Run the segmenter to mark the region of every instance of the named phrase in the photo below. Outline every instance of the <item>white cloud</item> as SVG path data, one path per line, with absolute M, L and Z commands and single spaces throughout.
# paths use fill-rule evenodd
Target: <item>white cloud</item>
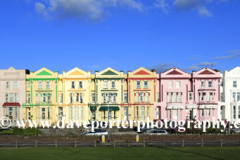
M 201 62 L 197 65 L 202 66 L 208 66 L 217 65 L 217 62 L 211 62 L 213 63 L 207 62 Z
M 227 56 L 216 57 L 212 59 L 234 59 L 240 56 L 240 52 L 239 54 Z
M 186 68 L 181 69 L 185 71 L 190 70 L 195 70 L 199 68 L 199 66 L 197 65 L 191 65 L 191 66 L 187 68 Z
M 126 6 L 132 9 L 135 9 L 139 11 L 143 11 L 143 5 L 135 0 L 45 0 L 47 6 L 45 10 L 45 5 L 39 2 L 38 1 L 35 5 L 35 10 L 40 14 L 45 15 L 45 17 L 50 15 L 59 19 L 69 19 L 73 18 L 80 19 L 90 19 L 94 20 L 98 19 L 103 19 L 105 14 L 105 9 L 108 7 Z
M 39 2 L 38 2 L 36 3 L 35 4 L 35 10 L 38 14 L 42 16 L 46 19 L 48 19 L 48 14 L 45 8 L 45 5 Z
M 228 2 L 230 0 L 220 0 L 216 2 L 218 3 L 216 4 L 224 2 Z
M 174 8 L 178 11 L 194 11 L 194 10 L 198 12 L 200 14 L 198 15 L 210 17 L 213 15 L 210 13 L 211 12 L 207 10 L 203 4 L 201 0 L 175 0 L 173 4 Z
M 154 3 L 155 7 L 160 8 L 163 12 L 168 13 L 169 12 L 167 8 L 169 7 L 169 4 L 165 2 L 167 1 L 165 0 L 158 0 L 156 1 L 158 2 Z
M 155 69 L 157 73 L 165 72 L 167 70 L 175 66 L 180 65 L 179 63 L 163 63 L 150 67 L 146 68 L 150 70 Z

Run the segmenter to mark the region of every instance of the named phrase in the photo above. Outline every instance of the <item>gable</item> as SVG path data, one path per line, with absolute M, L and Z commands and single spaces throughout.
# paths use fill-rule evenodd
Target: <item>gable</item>
M 198 74 L 215 74 L 209 71 L 210 70 L 206 70 L 200 73 Z
M 85 74 L 77 70 L 73 72 L 68 75 L 85 75 Z
M 151 75 L 149 73 L 143 70 L 140 70 L 140 71 L 134 74 L 135 75 Z
M 240 67 L 237 67 L 228 72 L 231 74 L 234 75 L 239 75 L 240 73 Z
M 175 70 L 173 70 L 173 71 L 168 73 L 167 75 L 181 75 L 183 74 Z
M 119 75 L 110 70 L 107 71 L 101 74 L 102 75 Z
M 52 75 L 52 74 L 44 70 L 43 71 L 35 75 Z

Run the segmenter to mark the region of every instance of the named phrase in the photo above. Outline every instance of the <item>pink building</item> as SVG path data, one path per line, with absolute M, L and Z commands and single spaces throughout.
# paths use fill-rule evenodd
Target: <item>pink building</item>
M 218 119 L 217 111 L 217 107 L 219 99 L 220 76 L 220 72 L 211 69 L 206 67 L 198 71 L 194 71 L 190 74 L 179 69 L 174 67 L 162 73 L 157 74 L 157 83 L 156 88 L 157 94 L 157 103 L 154 104 L 154 119 L 165 119 L 178 121 L 180 120 L 193 119 L 195 118 L 200 121 L 205 120 L 212 120 L 212 116 L 216 118 L 214 119 Z

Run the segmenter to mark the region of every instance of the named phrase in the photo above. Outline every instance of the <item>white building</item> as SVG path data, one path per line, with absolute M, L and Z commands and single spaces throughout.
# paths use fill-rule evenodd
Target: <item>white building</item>
M 231 123 L 233 123 L 237 120 L 240 120 L 240 67 L 237 67 L 229 71 L 226 71 L 222 74 L 220 75 L 222 76 L 220 86 L 220 94 L 219 111 L 218 116 L 220 120 L 224 120 L 227 119 L 227 121 L 231 121 Z

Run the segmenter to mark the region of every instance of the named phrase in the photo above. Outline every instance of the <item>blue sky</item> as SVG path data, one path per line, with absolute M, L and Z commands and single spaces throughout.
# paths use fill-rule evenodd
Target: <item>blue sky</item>
M 188 72 L 200 69 L 206 66 L 213 67 L 209 64 L 214 64 L 213 69 L 228 70 L 240 65 L 240 0 L 234 0 L 128 0 L 0 0 L 0 51 L 1 55 L 0 62 L 0 68 L 6 69 L 12 66 L 17 69 L 28 69 L 32 71 L 45 67 L 53 71 L 68 71 L 76 67 L 86 71 L 90 70 L 93 74 L 96 70 L 100 71 L 108 67 L 126 72 L 130 70 L 132 71 L 142 66 L 151 69 L 155 69 L 159 72 L 164 71 L 171 67 L 175 66 Z

